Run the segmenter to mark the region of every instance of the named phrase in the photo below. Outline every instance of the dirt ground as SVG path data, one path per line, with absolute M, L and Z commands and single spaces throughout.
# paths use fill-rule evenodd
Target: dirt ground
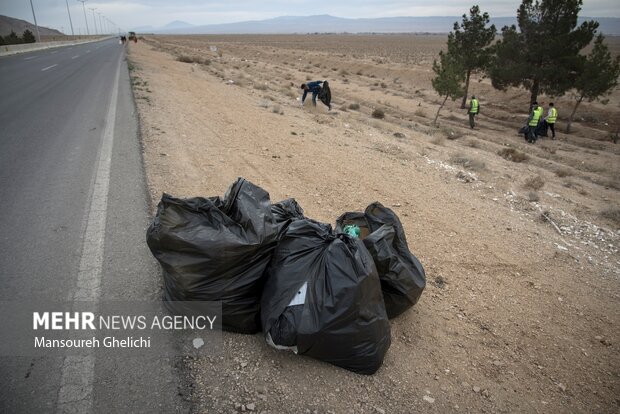
M 403 222 L 411 251 L 420 259 L 427 273 L 427 287 L 416 307 L 392 321 L 392 345 L 381 368 L 374 376 L 362 376 L 315 360 L 271 349 L 260 335 L 224 334 L 225 354 L 186 362 L 195 385 L 192 397 L 196 412 L 333 413 L 489 412 L 620 412 L 620 257 L 617 250 L 620 233 L 620 146 L 610 141 L 620 122 L 620 91 L 614 91 L 608 104 L 583 103 L 571 135 L 564 133 L 565 120 L 572 107 L 571 97 L 541 97 L 538 101 L 555 102 L 560 114 L 557 140 L 544 139 L 530 146 L 516 132 L 525 120 L 529 95 L 522 90 L 494 91 L 488 79 L 474 78 L 470 91 L 478 96 L 482 110 L 476 129 L 470 130 L 459 102 L 448 104 L 440 114 L 440 127 L 431 126 L 440 99 L 430 86 L 432 60 L 445 44 L 444 36 L 225 36 L 149 37 L 129 46 L 130 69 L 141 124 L 145 163 L 154 207 L 163 191 L 179 196 L 219 196 L 240 175 L 269 191 L 273 202 L 294 196 L 310 218 L 332 223 L 342 212 L 362 210 L 374 200 L 394 209 Z M 300 107 L 299 83 L 329 79 L 335 104 L 331 113 L 323 105 Z M 382 120 L 371 115 L 376 108 L 385 112 Z M 612 39 L 612 49 L 618 54 L 620 39 Z

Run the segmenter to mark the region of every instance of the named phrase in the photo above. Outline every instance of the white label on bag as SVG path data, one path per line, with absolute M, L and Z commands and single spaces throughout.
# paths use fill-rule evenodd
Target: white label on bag
M 305 303 L 306 292 L 307 290 L 307 282 L 304 282 L 304 283 L 300 288 L 289 304 L 288 306 L 300 305 Z

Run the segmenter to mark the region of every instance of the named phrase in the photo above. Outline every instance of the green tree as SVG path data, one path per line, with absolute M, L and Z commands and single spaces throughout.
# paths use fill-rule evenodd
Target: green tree
M 582 59 L 582 63 L 576 79 L 574 85 L 576 92 L 575 96 L 576 102 L 567 122 L 566 132 L 569 133 L 574 116 L 580 104 L 584 99 L 590 102 L 601 99 L 600 97 L 610 94 L 613 89 L 618 85 L 618 78 L 620 75 L 620 55 L 614 59 L 604 42 L 604 36 L 600 34 L 596 37 L 592 51 Z
M 1 35 L 0 38 L 0 45 L 4 45 L 5 43 L 5 41 L 3 37 Z
M 22 38 L 24 43 L 35 43 L 36 41 L 36 39 L 32 32 L 30 30 L 26 29 L 23 33 Z
M 475 5 L 469 9 L 469 18 L 466 14 L 462 14 L 462 23 L 454 22 L 453 31 L 448 34 L 448 52 L 460 60 L 463 68 L 466 72 L 463 99 L 461 104 L 461 108 L 465 108 L 470 79 L 471 74 L 477 71 L 486 69 L 491 59 L 492 53 L 490 46 L 494 39 L 497 32 L 494 24 L 487 28 L 486 26 L 489 22 L 489 15 L 485 12 L 481 14 L 479 6 Z
M 17 35 L 14 31 L 11 31 L 9 35 L 5 36 L 4 41 L 5 39 L 6 44 L 17 44 L 22 43 L 22 39 L 19 37 Z
M 455 100 L 464 95 L 464 89 L 463 85 L 465 78 L 465 73 L 461 64 L 460 60 L 449 53 L 444 53 L 442 50 L 439 54 L 439 64 L 436 59 L 433 63 L 433 70 L 437 76 L 432 81 L 432 85 L 434 89 L 439 95 L 444 97 L 444 99 L 439 107 L 433 122 L 436 126 L 440 110 L 443 108 L 448 98 Z
M 513 25 L 502 27 L 502 38 L 495 46 L 495 56 L 489 72 L 494 87 L 503 90 L 510 86 L 522 86 L 530 91 L 530 103 L 536 101 L 539 94 L 544 93 L 560 97 L 573 86 L 575 75 L 581 60 L 579 52 L 590 43 L 598 26 L 598 22 L 592 21 L 584 22 L 577 28 L 578 16 L 583 0 L 522 0 L 517 15 L 519 30 Z

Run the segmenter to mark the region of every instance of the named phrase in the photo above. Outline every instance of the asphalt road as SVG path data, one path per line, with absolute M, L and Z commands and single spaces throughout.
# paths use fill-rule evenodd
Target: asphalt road
M 160 296 L 159 270 L 145 244 L 145 229 L 150 221 L 136 117 L 124 49 L 115 39 L 82 45 L 34 52 L 0 58 L 0 301 L 157 300 Z M 98 357 L 91 359 L 74 359 L 58 357 L 22 357 L 0 356 L 0 412 L 185 412 L 189 410 L 186 387 L 179 358 L 145 357 L 130 358 Z

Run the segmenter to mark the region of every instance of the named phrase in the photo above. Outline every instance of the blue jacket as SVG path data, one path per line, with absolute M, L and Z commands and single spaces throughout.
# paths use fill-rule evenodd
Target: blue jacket
M 308 92 L 312 92 L 314 98 L 317 96 L 321 89 L 321 85 L 324 81 L 313 81 L 315 82 L 310 82 L 306 84 L 309 89 L 304 91 L 301 102 L 303 103 L 308 93 Z

